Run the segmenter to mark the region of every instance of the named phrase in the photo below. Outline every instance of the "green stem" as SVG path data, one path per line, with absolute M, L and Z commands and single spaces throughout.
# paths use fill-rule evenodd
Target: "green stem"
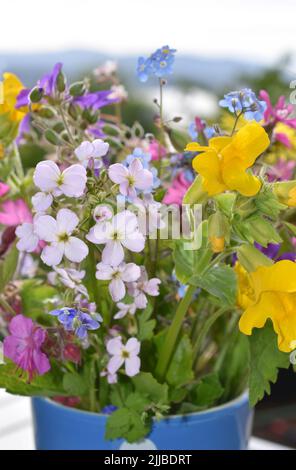
M 64 111 L 61 104 L 58 107 L 63 123 L 68 134 L 70 140 L 73 145 L 76 146 L 76 143 L 69 126 L 68 125 L 68 124 Z
M 14 316 L 17 314 L 15 311 L 5 299 L 1 296 L 0 297 L 0 304 L 3 309 L 9 313 Z
M 226 307 L 222 307 L 219 309 L 205 321 L 197 337 L 193 350 L 193 354 L 194 362 L 196 362 L 198 354 L 205 338 L 205 337 L 212 326 L 215 322 L 228 308 Z
M 183 321 L 191 302 L 193 294 L 196 290 L 196 286 L 188 286 L 186 293 L 179 305 L 173 320 L 166 335 L 164 343 L 161 350 L 155 373 L 160 381 L 164 381 L 172 356 L 182 325 Z

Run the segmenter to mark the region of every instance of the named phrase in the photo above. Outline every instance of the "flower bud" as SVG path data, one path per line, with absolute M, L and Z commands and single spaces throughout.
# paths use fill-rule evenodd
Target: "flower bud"
M 69 114 L 72 118 L 72 119 L 76 120 L 78 116 L 78 112 L 76 106 L 71 103 L 68 108 L 68 112 Z
M 66 80 L 65 75 L 61 72 L 60 71 L 57 77 L 56 84 L 56 85 L 58 92 L 63 93 L 65 91 L 66 85 Z
M 290 207 L 296 207 L 296 180 L 291 180 L 293 181 L 286 181 L 274 183 L 273 188 L 274 193 L 277 197 L 280 202 Z
M 82 96 L 85 92 L 85 86 L 84 82 L 75 82 L 70 86 L 69 91 L 70 95 L 76 97 Z
M 34 87 L 31 91 L 29 95 L 29 99 L 31 103 L 36 103 L 40 102 L 43 97 L 43 89 L 39 87 Z
M 61 145 L 61 141 L 58 134 L 54 131 L 50 129 L 47 129 L 44 135 L 47 141 L 52 144 L 57 146 Z
M 258 216 L 248 219 L 243 222 L 243 228 L 246 234 L 250 235 L 252 242 L 253 240 L 266 247 L 268 243 L 279 243 L 283 241 L 275 229 L 270 222 L 263 218 Z
M 252 245 L 243 244 L 238 248 L 237 253 L 238 259 L 240 264 L 249 272 L 253 272 L 261 266 L 271 266 L 273 263 L 273 261 L 258 250 Z
M 55 115 L 54 111 L 48 107 L 42 106 L 42 107 L 38 112 L 38 116 L 39 116 L 46 119 L 52 119 Z
M 229 225 L 228 220 L 225 215 L 220 212 L 216 212 L 209 217 L 208 222 L 208 235 L 212 250 L 215 254 L 223 251 L 225 246 L 225 238 L 229 236 Z

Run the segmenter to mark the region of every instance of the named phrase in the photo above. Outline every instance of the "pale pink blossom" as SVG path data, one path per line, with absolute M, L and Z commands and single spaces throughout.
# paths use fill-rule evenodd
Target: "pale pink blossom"
M 129 283 L 137 280 L 140 276 L 141 272 L 139 266 L 133 263 L 125 263 L 123 262 L 117 266 L 112 266 L 105 264 L 101 262 L 97 264 L 96 278 L 100 280 L 110 280 L 109 289 L 110 294 L 114 302 L 121 300 L 125 296 L 126 292 L 126 288 L 125 283 Z
M 55 272 L 58 276 L 58 278 L 62 284 L 71 289 L 75 292 L 81 294 L 88 299 L 88 293 L 86 287 L 82 284 L 82 280 L 85 276 L 85 271 L 83 270 L 79 271 L 75 269 L 71 268 L 60 268 L 54 267 Z
M 33 252 L 37 249 L 40 239 L 36 232 L 34 223 L 25 222 L 17 227 L 15 233 L 19 239 L 16 245 L 17 249 L 22 252 L 26 252 L 29 253 Z
M 134 298 L 134 302 L 137 308 L 142 309 L 146 309 L 148 301 L 147 295 L 152 296 L 159 296 L 159 284 L 161 283 L 160 279 L 156 278 L 151 278 L 149 281 L 148 277 L 147 272 L 143 265 L 141 268 L 141 275 L 136 282 L 130 283 L 128 286 L 128 293 Z
M 122 339 L 119 335 L 118 337 L 112 339 L 107 342 L 107 351 L 111 357 L 107 365 L 107 369 L 110 374 L 114 374 L 125 364 L 125 369 L 126 375 L 132 377 L 138 374 L 140 370 L 140 359 L 138 356 L 140 352 L 140 343 L 135 337 L 131 338 L 127 341 L 126 345 L 123 346 Z
M 96 206 L 93 212 L 93 217 L 96 223 L 105 222 L 111 220 L 113 216 L 113 213 L 112 208 L 105 205 L 99 205 L 97 206 Z
M 107 377 L 107 381 L 110 385 L 118 382 L 118 375 L 116 373 L 114 374 L 109 373 L 107 370 L 103 370 L 100 374 L 101 377 Z
M 25 222 L 32 222 L 32 216 L 31 212 L 29 208 L 22 198 L 15 200 L 6 200 L 0 204 L 0 224 L 7 226 L 16 226 L 21 224 Z
M 153 174 L 148 170 L 144 168 L 141 162 L 138 158 L 135 158 L 127 169 L 123 164 L 117 163 L 110 166 L 108 172 L 109 177 L 114 183 L 119 184 L 119 189 L 121 194 L 130 198 L 135 199 L 137 195 L 137 190 L 145 190 L 151 188 L 153 184 Z
M 117 304 L 118 312 L 115 314 L 114 319 L 121 319 L 128 315 L 134 316 L 137 308 L 135 304 L 133 303 L 129 304 L 125 304 L 125 303 L 120 302 L 118 303 Z
M 166 156 L 167 152 L 165 147 L 160 144 L 160 142 L 155 139 L 149 144 L 148 150 L 151 155 L 151 160 L 159 160 L 164 157 Z
M 48 161 L 43 161 L 37 164 L 33 177 L 34 183 L 42 192 L 51 193 L 55 196 L 64 195 L 68 197 L 79 197 L 83 195 L 85 189 L 87 178 L 84 166 L 77 164 L 71 165 L 62 172 L 54 161 L 46 160 Z
M 144 249 L 145 243 L 144 237 L 139 230 L 137 217 L 130 211 L 126 210 L 117 214 L 109 221 L 108 221 L 103 224 L 97 224 L 91 229 L 86 238 L 93 243 L 98 244 L 105 244 L 102 254 L 102 263 L 116 266 L 122 262 L 124 258 L 124 247 L 133 252 L 140 252 Z
M 41 239 L 48 243 L 42 251 L 41 258 L 46 265 L 53 266 L 58 265 L 64 256 L 69 260 L 73 262 L 81 262 L 88 254 L 88 247 L 83 241 L 76 237 L 72 237 L 72 233 L 80 221 L 75 213 L 68 209 L 60 209 L 56 219 L 48 215 L 42 215 L 34 222 L 35 232 L 39 237 Z
M 75 154 L 85 168 L 90 167 L 97 169 L 101 168 L 103 164 L 102 157 L 106 155 L 109 149 L 109 144 L 100 139 L 95 139 L 93 142 L 85 141 L 80 144 L 75 150 Z
M 53 197 L 52 194 L 48 193 L 41 192 L 37 192 L 31 199 L 33 207 L 37 213 L 44 212 L 50 207 L 53 201 Z
M 96 68 L 93 72 L 95 77 L 100 80 L 103 78 L 105 79 L 108 78 L 114 74 L 117 70 L 117 64 L 115 61 L 111 60 L 107 60 L 104 64 Z
M 165 196 L 164 197 L 163 202 L 168 205 L 173 204 L 181 205 L 182 203 L 183 198 L 188 188 L 190 187 L 191 183 L 186 179 L 185 174 L 184 172 L 180 172 L 176 178 L 173 181 L 171 185 L 167 191 Z
M 110 93 L 108 96 L 109 99 L 115 99 L 119 101 L 119 102 L 122 101 L 126 100 L 128 97 L 128 93 L 124 86 L 120 84 L 121 85 L 115 85 L 111 86 Z

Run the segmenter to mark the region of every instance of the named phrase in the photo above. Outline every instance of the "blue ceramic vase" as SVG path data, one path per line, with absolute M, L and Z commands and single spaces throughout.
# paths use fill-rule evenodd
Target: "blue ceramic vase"
M 250 435 L 253 414 L 249 407 L 247 392 L 239 397 L 228 403 L 206 411 L 184 415 L 173 416 L 154 423 L 152 431 L 148 437 L 137 444 L 129 444 L 123 440 L 108 441 L 104 439 L 106 415 L 82 411 L 61 405 L 48 399 L 40 398 L 33 398 L 32 401 L 35 435 L 36 449 L 41 450 L 137 450 L 216 450 L 220 449 L 231 450 L 246 450 Z

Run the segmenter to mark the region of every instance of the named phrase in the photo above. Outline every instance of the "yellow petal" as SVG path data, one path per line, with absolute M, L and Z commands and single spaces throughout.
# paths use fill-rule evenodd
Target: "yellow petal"
M 296 207 L 296 187 L 294 187 L 294 188 L 290 190 L 288 195 L 289 199 L 288 199 L 287 203 L 289 207 Z
M 257 122 L 250 122 L 240 129 L 234 136 L 230 144 L 223 149 L 222 153 L 225 164 L 234 158 L 241 161 L 245 169 L 251 167 L 260 154 L 266 150 L 270 143 L 269 137 L 264 129 Z
M 290 293 L 296 293 L 296 263 L 292 261 L 288 260 L 282 260 L 268 267 L 260 267 L 254 272 L 250 274 L 251 281 L 255 291 L 257 299 L 262 292 L 271 291 Z M 296 310 L 295 312 L 295 319 L 296 317 Z
M 216 152 L 210 150 L 195 157 L 192 163 L 193 168 L 203 177 L 203 188 L 209 195 L 213 195 L 218 194 L 226 190 L 227 188 L 222 179 L 220 165 L 220 161 L 218 156 Z
M 226 136 L 221 136 L 217 137 L 214 137 L 209 140 L 209 145 L 210 147 L 215 149 L 218 153 L 232 141 L 232 137 Z
M 202 146 L 197 142 L 190 142 L 192 143 L 188 143 L 185 149 L 185 151 L 199 152 L 204 151 L 206 151 L 210 148 L 206 146 Z
M 226 164 L 222 164 L 222 174 L 223 180 L 229 189 L 238 191 L 245 196 L 252 196 L 258 193 L 261 187 L 261 181 L 251 173 L 246 173 L 244 166 L 242 166 L 240 161 L 233 159 Z

